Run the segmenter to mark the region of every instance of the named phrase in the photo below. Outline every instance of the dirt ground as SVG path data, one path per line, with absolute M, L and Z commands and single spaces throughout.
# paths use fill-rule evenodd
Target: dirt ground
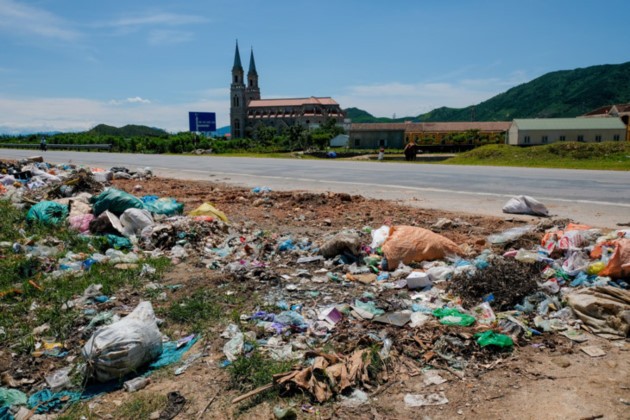
M 340 401 L 312 405 L 308 410 L 300 408 L 310 400 L 300 395 L 254 404 L 247 401 L 232 405 L 231 400 L 242 393 L 229 388 L 229 376 L 218 364 L 223 358 L 222 347 L 225 340 L 218 338 L 223 326 L 217 326 L 216 331 L 208 331 L 190 352 L 204 351 L 204 358 L 181 375 L 157 375 L 143 392 L 165 394 L 170 391 L 178 391 L 188 399 L 183 411 L 177 418 L 238 418 L 249 419 L 274 418 L 273 409 L 277 405 L 287 407 L 293 404 L 298 418 L 406 419 L 411 418 L 565 419 L 630 418 L 630 343 L 626 340 L 611 341 L 590 335 L 587 343 L 577 344 L 558 334 L 546 334 L 517 344 L 512 352 L 496 355 L 491 361 L 478 363 L 475 369 L 465 370 L 463 375 L 451 370 L 440 369 L 439 374 L 448 381 L 438 385 L 425 385 L 423 373 L 410 367 L 393 369 L 381 385 L 370 390 L 368 403 L 353 408 Z M 212 202 L 232 220 L 281 235 L 290 234 L 294 237 L 319 237 L 348 228 L 361 229 L 367 225 L 376 228 L 383 224 L 407 224 L 429 228 L 441 218 L 456 220 L 456 225 L 442 229 L 441 234 L 477 253 L 487 246 L 484 237 L 523 222 L 517 220 L 442 212 L 406 207 L 390 202 L 340 194 L 312 194 L 304 192 L 272 192 L 265 201 L 246 190 L 221 184 L 162 179 L 146 180 L 119 180 L 114 182 L 117 187 L 134 193 L 174 197 L 185 204 L 185 210 L 189 211 L 206 201 Z M 194 289 L 216 287 L 220 282 L 216 272 L 185 262 L 174 267 L 164 280 L 165 284 L 182 283 L 186 286 L 175 293 L 190 293 Z M 112 410 L 134 395 L 118 391 L 89 402 L 93 413 L 100 418 L 110 418 Z M 442 405 L 408 408 L 404 401 L 405 394 L 429 394 L 443 392 L 449 402 Z M 585 345 L 598 346 L 607 353 L 599 357 L 590 357 L 579 349 Z M 266 285 L 247 285 L 264 293 Z M 433 323 L 420 328 L 436 328 Z M 356 287 L 369 287 L 357 283 Z

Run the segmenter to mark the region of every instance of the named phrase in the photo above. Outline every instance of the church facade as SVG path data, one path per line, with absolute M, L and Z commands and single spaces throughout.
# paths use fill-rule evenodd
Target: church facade
M 315 128 L 331 119 L 335 120 L 337 124 L 342 124 L 345 115 L 339 104 L 330 97 L 320 97 L 273 99 L 261 99 L 258 75 L 252 50 L 250 54 L 249 68 L 246 77 L 243 68 L 237 42 L 235 52 L 230 91 L 230 112 L 231 138 L 255 137 L 256 128 L 263 126 L 275 128 L 279 133 L 285 128 L 295 125 L 301 125 L 306 128 Z

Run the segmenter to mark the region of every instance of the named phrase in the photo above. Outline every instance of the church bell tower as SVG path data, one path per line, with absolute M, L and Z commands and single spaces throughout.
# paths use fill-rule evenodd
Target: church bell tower
M 232 80 L 230 90 L 230 112 L 231 138 L 244 138 L 247 117 L 247 105 L 246 88 L 244 80 L 244 71 L 241 63 L 240 54 L 237 40 L 236 45 L 234 61 L 232 72 Z M 251 62 L 250 64 L 250 72 L 251 70 Z M 257 75 L 256 80 L 257 83 Z

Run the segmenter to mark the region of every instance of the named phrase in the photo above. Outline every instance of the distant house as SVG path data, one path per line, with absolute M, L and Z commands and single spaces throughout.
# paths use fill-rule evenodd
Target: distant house
M 508 144 L 525 146 L 532 145 L 538 145 L 566 141 L 588 142 L 619 141 L 626 139 L 626 125 L 618 118 L 560 118 L 538 119 L 514 119 L 508 131 Z
M 453 144 L 461 138 L 470 143 L 477 142 L 482 138 L 494 143 L 504 143 L 506 133 L 510 126 L 510 122 L 435 122 L 415 123 L 407 122 L 405 123 L 363 123 L 351 124 L 349 131 L 351 148 L 363 148 L 374 149 L 382 147 L 402 149 L 408 141 L 413 141 L 420 146 L 437 146 Z M 474 141 L 467 137 L 475 137 Z
M 348 146 L 349 136 L 345 134 L 339 134 L 330 140 L 330 147 L 344 147 Z
M 608 105 L 589 112 L 582 117 L 591 118 L 612 117 L 616 117 L 621 118 L 622 122 L 626 125 L 627 130 L 626 135 L 626 141 L 630 141 L 630 104 L 616 104 L 612 105 Z

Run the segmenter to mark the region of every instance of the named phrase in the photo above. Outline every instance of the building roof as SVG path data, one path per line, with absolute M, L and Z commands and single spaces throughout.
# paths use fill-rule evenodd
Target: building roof
M 521 130 L 578 130 L 601 129 L 621 129 L 625 130 L 625 125 L 619 118 L 613 117 L 608 118 L 552 118 L 530 119 L 514 119 L 513 123 Z
M 470 130 L 478 130 L 482 132 L 500 132 L 507 131 L 512 123 L 508 122 L 435 122 L 415 123 L 408 122 L 404 123 L 351 123 L 350 131 L 393 131 L 418 132 L 458 132 Z
M 270 99 L 253 100 L 249 102 L 248 106 L 249 108 L 262 107 L 277 106 L 275 107 L 284 106 L 299 106 L 312 104 L 315 105 L 339 105 L 335 100 L 330 97 L 311 97 L 309 98 L 292 98 Z
M 237 40 L 236 45 L 235 54 L 234 63 L 232 71 L 238 70 L 243 71 L 242 65 L 241 63 L 240 54 L 238 46 L 238 42 Z
M 583 115 L 584 117 L 588 117 L 601 116 L 605 117 L 614 110 L 617 114 L 630 114 L 630 103 L 625 104 L 617 104 L 609 105 L 602 107 L 598 108 Z
M 254 58 L 253 49 L 252 47 L 250 57 L 250 62 L 249 66 L 248 75 L 257 75 L 257 72 Z
M 512 123 L 508 122 L 429 122 L 417 123 L 408 124 L 406 131 L 409 132 L 459 132 L 471 130 L 477 130 L 481 132 L 500 132 L 507 131 Z

